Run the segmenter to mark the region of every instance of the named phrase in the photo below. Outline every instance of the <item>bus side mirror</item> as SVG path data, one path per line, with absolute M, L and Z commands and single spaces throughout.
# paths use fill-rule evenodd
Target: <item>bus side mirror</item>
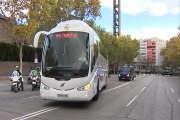
M 35 34 L 33 46 L 36 48 L 38 47 L 38 43 L 40 35 L 43 34 L 47 35 L 49 33 L 45 31 L 40 31 Z

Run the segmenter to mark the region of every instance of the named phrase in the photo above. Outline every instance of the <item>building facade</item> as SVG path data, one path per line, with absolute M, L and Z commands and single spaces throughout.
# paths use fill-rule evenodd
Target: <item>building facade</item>
M 0 13 L 0 34 L 1 38 L 0 36 L 0 42 L 11 43 L 12 43 L 12 39 L 11 34 L 12 33 L 10 25 L 8 24 L 6 18 L 2 15 Z
M 162 49 L 166 47 L 166 43 L 167 41 L 156 38 L 152 38 L 148 39 L 142 40 L 140 42 L 140 46 L 139 55 L 137 59 L 137 63 L 138 62 L 142 64 L 147 64 L 153 66 L 161 66 L 163 61 L 163 58 L 160 53 Z
M 155 65 L 157 57 L 156 59 L 156 41 L 150 39 L 145 42 L 147 42 L 147 46 L 145 47 L 147 47 L 147 51 L 145 52 L 147 52 L 146 57 L 146 62 L 149 64 Z

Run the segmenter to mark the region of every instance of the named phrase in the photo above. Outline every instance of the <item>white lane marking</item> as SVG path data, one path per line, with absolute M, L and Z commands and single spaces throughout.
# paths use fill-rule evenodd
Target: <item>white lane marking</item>
M 132 82 L 127 82 L 129 83 L 126 83 L 116 87 L 103 91 L 102 93 L 104 93 L 117 89 L 127 85 L 131 83 Z
M 136 79 L 134 80 L 141 78 L 145 76 L 140 76 L 133 79 Z
M 60 107 L 50 107 L 52 108 L 48 108 L 34 112 L 23 116 L 12 119 L 13 120 L 23 120 L 34 117 L 35 116 L 48 112 L 54 110 L 58 109 Z
M 143 92 L 146 88 L 145 86 L 142 90 L 141 88 L 141 92 Z
M 31 96 L 33 97 L 22 98 L 25 99 L 27 99 L 36 98 L 40 96 Z
M 172 87 L 171 90 L 173 93 L 175 92 Z
M 126 106 L 128 107 L 138 96 L 137 94 Z
M 116 87 L 103 91 L 102 93 L 104 93 L 117 89 L 127 85 L 131 83 L 132 82 L 127 82 L 129 83 L 126 83 Z M 139 77 L 134 78 L 137 79 L 142 77 L 144 76 L 141 76 Z
M 180 103 L 180 99 L 178 99 L 179 104 Z

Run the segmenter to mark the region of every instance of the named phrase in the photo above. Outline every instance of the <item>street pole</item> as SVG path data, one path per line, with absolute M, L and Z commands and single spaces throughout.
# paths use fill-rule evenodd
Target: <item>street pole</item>
M 179 20 L 178 33 L 178 37 L 180 37 L 180 0 L 179 1 Z
M 37 66 L 38 60 L 38 56 L 36 48 L 35 49 L 35 55 L 34 59 L 35 69 Z

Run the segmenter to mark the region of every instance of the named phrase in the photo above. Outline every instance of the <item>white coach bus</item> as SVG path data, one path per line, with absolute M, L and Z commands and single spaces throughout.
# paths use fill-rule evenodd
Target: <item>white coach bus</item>
M 41 34 L 45 34 L 46 35 L 43 43 L 43 47 L 41 67 L 41 72 L 42 76 L 41 78 L 40 97 L 43 99 L 47 99 L 61 101 L 86 101 L 97 100 L 99 96 L 99 92 L 100 92 L 102 88 L 106 88 L 107 84 L 108 76 L 108 62 L 105 55 L 104 57 L 101 53 L 100 40 L 98 36 L 94 30 L 90 26 L 84 22 L 79 20 L 71 20 L 62 22 L 48 32 L 42 31 L 35 34 L 34 41 L 34 47 L 36 48 L 38 45 L 38 41 Z

